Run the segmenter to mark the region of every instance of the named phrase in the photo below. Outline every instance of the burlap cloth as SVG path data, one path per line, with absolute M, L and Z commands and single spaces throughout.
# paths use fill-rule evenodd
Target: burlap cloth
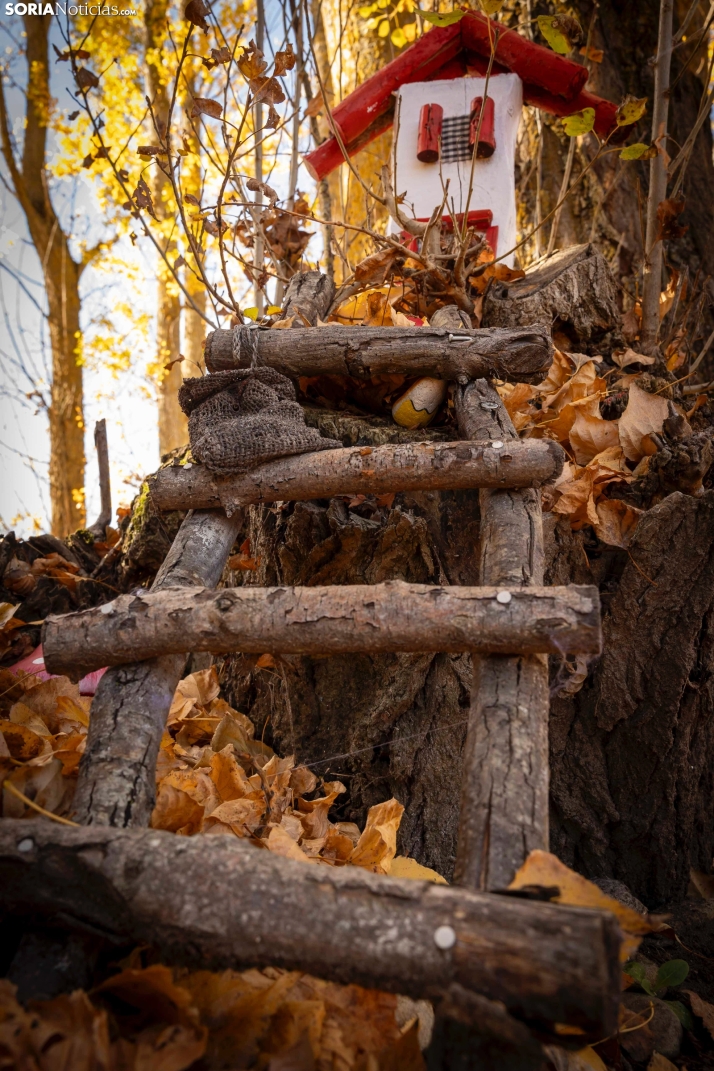
M 218 475 L 226 475 L 246 472 L 265 462 L 282 457 L 309 452 L 343 447 L 341 442 L 321 437 L 319 431 L 306 426 L 302 408 L 296 400 L 295 388 L 290 380 L 272 368 L 257 368 L 242 370 L 230 370 L 185 380 L 178 395 L 181 408 L 189 418 L 189 438 L 193 457 Z

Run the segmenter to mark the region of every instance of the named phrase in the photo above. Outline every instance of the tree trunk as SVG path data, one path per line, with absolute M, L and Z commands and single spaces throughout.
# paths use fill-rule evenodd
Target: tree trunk
M 551 710 L 551 848 L 564 862 L 590 877 L 615 877 L 652 909 L 685 895 L 691 867 L 708 873 L 714 853 L 714 819 L 710 802 L 714 793 L 714 550 L 714 490 L 696 498 L 676 492 L 644 514 L 628 552 L 608 548 L 586 568 L 581 535 L 559 526 L 546 581 L 552 583 L 596 578 L 604 592 L 603 655 L 581 691 L 572 698 L 554 698 Z
M 33 92 L 27 94 L 24 139 L 21 161 L 17 160 L 10 132 L 4 89 L 0 84 L 0 135 L 3 153 L 13 191 L 23 209 L 32 241 L 41 265 L 47 297 L 52 363 L 52 381 L 49 406 L 50 456 L 49 478 L 53 534 L 64 537 L 85 523 L 83 386 L 82 382 L 79 280 L 83 267 L 72 258 L 69 250 L 68 237 L 61 228 L 49 195 L 50 183 L 46 165 L 46 147 L 50 116 L 50 95 L 48 57 L 48 38 L 51 16 L 24 16 L 27 68 L 31 72 Z
M 183 380 L 183 369 L 180 360 L 180 326 L 181 304 L 177 282 L 162 258 L 157 258 L 156 373 L 159 388 L 158 409 L 159 448 L 161 456 L 188 443 L 188 429 L 187 420 L 178 403 L 178 390 Z M 161 138 L 165 137 L 170 102 L 167 87 L 167 70 L 163 61 L 168 5 L 167 0 L 150 0 L 145 11 L 145 41 L 148 90 L 154 116 Z M 173 233 L 175 208 L 168 179 L 160 167 L 154 166 L 152 178 L 152 191 L 157 217 L 165 226 L 167 235 Z M 168 262 L 173 263 L 178 256 L 178 247 L 174 238 L 161 238 Z

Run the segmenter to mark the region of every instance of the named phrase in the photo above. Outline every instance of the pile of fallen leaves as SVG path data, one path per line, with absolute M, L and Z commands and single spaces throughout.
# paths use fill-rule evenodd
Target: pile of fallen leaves
M 152 949 L 142 947 L 110 966 L 95 988 L 21 1006 L 10 983 L 0 981 L 0 1066 L 30 1071 L 101 1068 L 107 1071 L 171 1071 L 254 1068 L 270 1071 L 420 1071 L 433 1020 L 431 1005 L 352 985 L 343 986 L 281 969 L 211 972 L 167 967 L 156 962 Z M 192 674 L 180 682 L 172 704 L 157 766 L 157 799 L 151 826 L 184 835 L 225 835 L 246 838 L 259 850 L 268 850 L 308 865 L 356 865 L 381 874 L 443 881 L 439 875 L 396 853 L 397 834 L 403 807 L 393 799 L 371 808 L 363 831 L 353 823 L 329 820 L 330 808 L 345 790 L 341 782 L 320 780 L 308 767 L 280 757 L 255 735 L 251 721 L 222 700 L 214 668 Z M 5 670 L 0 671 L 0 774 L 3 780 L 3 816 L 30 819 L 40 813 L 71 824 L 74 788 L 91 712 L 91 700 L 66 678 L 18 677 Z M 623 931 L 622 964 L 635 955 L 642 936 L 668 927 L 619 903 L 548 853 L 534 851 L 510 885 L 530 895 L 537 889 L 556 902 L 608 909 L 616 915 Z M 632 1048 L 637 1033 L 639 1049 L 652 1051 L 651 1014 L 622 1007 L 620 1033 L 607 1044 Z M 606 1067 L 595 1046 L 570 1055 L 560 1048 L 546 1051 L 557 1071 Z M 710 1006 L 695 993 L 683 990 L 684 1012 L 707 1022 Z M 635 968 L 623 978 L 624 988 L 633 987 Z
M 32 1001 L 23 1009 L 10 982 L 0 980 L 0 1066 L 21 1071 L 179 1071 L 186 1069 L 252 1068 L 279 1071 L 416 1071 L 424 1067 L 419 1043 L 420 1013 L 426 1015 L 424 1006 L 381 992 L 331 984 L 299 973 L 274 969 L 220 972 L 173 970 L 159 964 L 142 967 L 142 951 L 136 950 L 113 975 L 89 993 L 80 990 L 45 1001 Z
M 504 384 L 497 388 L 518 432 L 524 437 L 549 438 L 561 443 L 568 456 L 562 474 L 544 496 L 544 508 L 569 517 L 574 530 L 590 525 L 604 543 L 627 548 L 643 511 L 632 503 L 638 489 L 647 488 L 655 454 L 676 462 L 677 443 L 692 442 L 700 462 L 692 464 L 693 450 L 687 454 L 688 462 L 674 471 L 675 483 L 669 487 L 664 470 L 658 482 L 649 481 L 649 494 L 640 494 L 639 501 L 648 506 L 669 491 L 678 489 L 696 495 L 711 462 L 711 437 L 704 432 L 701 444 L 688 422 L 707 400 L 703 395 L 688 410 L 663 395 L 671 384 L 662 385 L 647 371 L 625 372 L 632 365 L 648 366 L 655 360 L 629 349 L 613 355 L 614 366 L 606 370 L 602 358 L 556 351 L 547 379 L 538 385 Z

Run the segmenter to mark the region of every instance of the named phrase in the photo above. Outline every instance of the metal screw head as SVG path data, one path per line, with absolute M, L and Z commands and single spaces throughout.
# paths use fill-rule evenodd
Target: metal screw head
M 17 845 L 17 851 L 25 853 L 32 851 L 34 847 L 34 841 L 31 837 L 26 837 L 19 841 Z
M 112 602 L 104 604 L 100 607 L 100 612 L 105 615 L 110 615 L 115 612 L 115 608 Z
M 501 449 L 503 448 L 504 444 L 501 440 L 495 440 L 491 442 L 491 447 L 496 450 Z
M 456 942 L 456 934 L 453 928 L 449 925 L 443 925 L 434 930 L 434 942 L 439 949 L 446 951 L 452 948 Z
M 506 590 L 500 590 L 496 596 L 496 600 L 499 604 L 506 605 L 511 602 L 512 596 L 510 592 Z

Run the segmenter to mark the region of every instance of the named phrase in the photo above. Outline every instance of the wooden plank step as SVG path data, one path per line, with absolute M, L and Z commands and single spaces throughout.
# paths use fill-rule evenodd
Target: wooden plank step
M 411 327 L 374 327 L 328 324 L 318 328 L 294 328 L 284 331 L 243 325 L 229 330 L 217 330 L 208 335 L 205 346 L 206 365 L 210 372 L 231 369 L 270 366 L 293 378 L 326 374 L 368 378 L 382 374 L 405 374 L 411 376 L 432 376 L 458 382 L 486 376 L 522 381 L 541 377 L 551 365 L 553 348 L 549 327 L 544 324 L 515 328 L 472 329 L 460 326 L 456 331 L 447 326 Z
M 484 487 L 537 487 L 559 477 L 566 457 L 560 445 L 551 440 L 532 439 L 515 442 L 490 442 L 418 443 L 344 448 L 280 458 L 240 475 L 216 477 L 205 466 L 197 464 L 177 465 L 162 468 L 147 479 L 154 505 L 161 510 L 225 508 L 228 512 L 251 503 L 326 498 L 341 494 L 381 494 L 393 492 L 425 490 L 451 490 Z
M 620 933 L 615 917 L 605 912 L 476 893 L 468 890 L 376 875 L 354 866 L 338 867 L 310 865 L 286 859 L 233 836 L 180 836 L 161 831 L 58 827 L 52 822 L 0 820 L 0 907 L 3 911 L 66 919 L 71 906 L 71 919 L 122 944 L 148 944 L 172 962 L 214 970 L 270 966 L 303 971 L 341 983 L 355 983 L 432 1000 L 476 996 L 475 1021 L 489 1030 L 500 1001 L 500 1028 L 520 1031 L 519 1038 L 528 1045 L 527 1028 L 509 1019 L 503 1006 L 552 1037 L 558 1022 L 580 1027 L 579 1045 L 611 1035 L 616 1029 L 620 976 L 618 960 Z
M 306 654 L 331 654 L 357 652 L 476 652 L 506 655 L 525 653 L 600 653 L 601 646 L 599 591 L 594 586 L 508 588 L 451 587 L 394 581 L 380 584 L 319 587 L 240 587 L 215 591 L 197 587 L 120 596 L 111 603 L 77 613 L 48 618 L 43 629 L 43 649 L 47 670 L 79 678 L 92 669 L 188 651 Z

